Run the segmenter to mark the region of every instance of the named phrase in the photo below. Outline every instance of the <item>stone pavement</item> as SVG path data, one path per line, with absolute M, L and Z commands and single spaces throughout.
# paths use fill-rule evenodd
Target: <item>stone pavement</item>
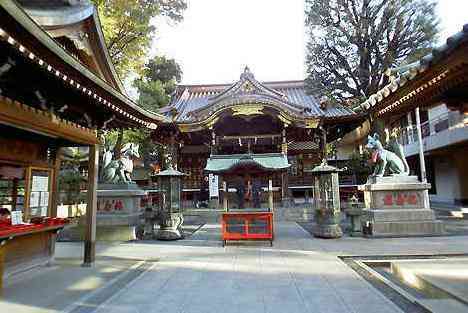
M 260 242 L 229 245 L 223 249 L 220 237 L 220 226 L 215 224 L 205 225 L 191 237 L 177 242 L 165 242 L 149 241 L 97 246 L 98 259 L 106 258 L 141 261 L 149 260 L 147 268 L 128 283 L 108 287 L 100 302 L 83 299 L 65 311 L 74 313 L 97 312 L 167 313 L 254 312 L 304 312 L 351 313 L 366 312 L 379 313 L 404 312 L 336 257 L 346 255 L 376 255 L 468 253 L 467 236 L 413 238 L 371 239 L 346 237 L 335 240 L 316 239 L 294 222 L 277 222 L 275 226 L 276 238 L 272 248 L 266 243 Z M 77 258 L 81 256 L 83 246 L 79 243 L 59 243 L 57 247 L 57 257 Z
M 233 244 L 223 248 L 220 241 L 219 225 L 206 225 L 188 240 L 170 243 L 153 243 L 123 244 L 101 252 L 103 254 L 122 255 L 137 255 L 141 257 L 161 256 L 160 260 L 144 274 L 99 307 L 96 312 L 143 312 L 147 313 L 166 312 L 194 313 L 199 312 L 285 312 L 291 313 L 298 312 L 403 312 L 391 302 L 338 259 L 337 255 L 427 254 L 438 253 L 460 253 L 468 251 L 465 237 L 404 238 L 396 239 L 379 239 L 345 238 L 338 240 L 328 240 L 314 239 L 294 222 L 278 222 L 276 226 L 276 237 L 273 249 L 261 242 L 239 245 Z

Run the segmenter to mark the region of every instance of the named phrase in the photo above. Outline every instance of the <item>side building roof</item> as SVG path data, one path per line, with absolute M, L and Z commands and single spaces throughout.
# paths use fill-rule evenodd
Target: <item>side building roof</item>
M 391 82 L 374 94 L 370 96 L 367 100 L 355 108 L 355 112 L 379 111 L 380 115 L 391 111 L 395 109 L 416 96 L 424 94 L 425 90 L 441 84 L 448 77 L 450 72 L 466 63 L 466 54 L 464 55 L 465 61 L 453 63 L 450 57 L 463 46 L 467 47 L 468 39 L 468 24 L 465 24 L 461 31 L 448 38 L 444 44 L 433 49 L 430 53 L 413 63 L 397 68 L 390 69 L 387 73 L 390 77 Z

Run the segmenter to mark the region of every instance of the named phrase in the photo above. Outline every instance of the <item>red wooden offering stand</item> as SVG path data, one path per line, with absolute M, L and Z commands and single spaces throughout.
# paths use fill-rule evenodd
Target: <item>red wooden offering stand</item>
M 273 241 L 274 236 L 273 231 L 273 212 L 228 212 L 222 214 L 222 233 L 223 247 L 228 240 L 269 240 L 272 247 Z

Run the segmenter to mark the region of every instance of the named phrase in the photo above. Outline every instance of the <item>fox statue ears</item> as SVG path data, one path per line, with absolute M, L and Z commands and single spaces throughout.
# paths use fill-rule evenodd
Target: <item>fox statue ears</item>
M 371 142 L 380 141 L 380 136 L 376 133 L 375 132 L 373 136 L 368 135 L 368 142 L 371 141 Z

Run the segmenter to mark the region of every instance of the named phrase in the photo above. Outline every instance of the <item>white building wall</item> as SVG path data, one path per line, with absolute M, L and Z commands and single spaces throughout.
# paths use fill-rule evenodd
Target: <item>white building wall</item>
M 448 111 L 448 109 L 445 104 L 441 104 L 429 109 L 428 110 L 428 118 L 429 120 L 433 120 L 442 115 L 447 113 Z
M 337 159 L 340 160 L 350 160 L 353 153 L 356 149 L 354 144 L 339 145 L 338 143 L 337 147 L 336 152 L 337 150 Z
M 431 195 L 431 201 L 443 202 L 453 204 L 456 197 L 457 199 L 460 190 L 458 173 L 455 164 L 455 160 L 449 156 L 444 156 L 440 157 L 435 157 L 433 160 L 436 194 Z

